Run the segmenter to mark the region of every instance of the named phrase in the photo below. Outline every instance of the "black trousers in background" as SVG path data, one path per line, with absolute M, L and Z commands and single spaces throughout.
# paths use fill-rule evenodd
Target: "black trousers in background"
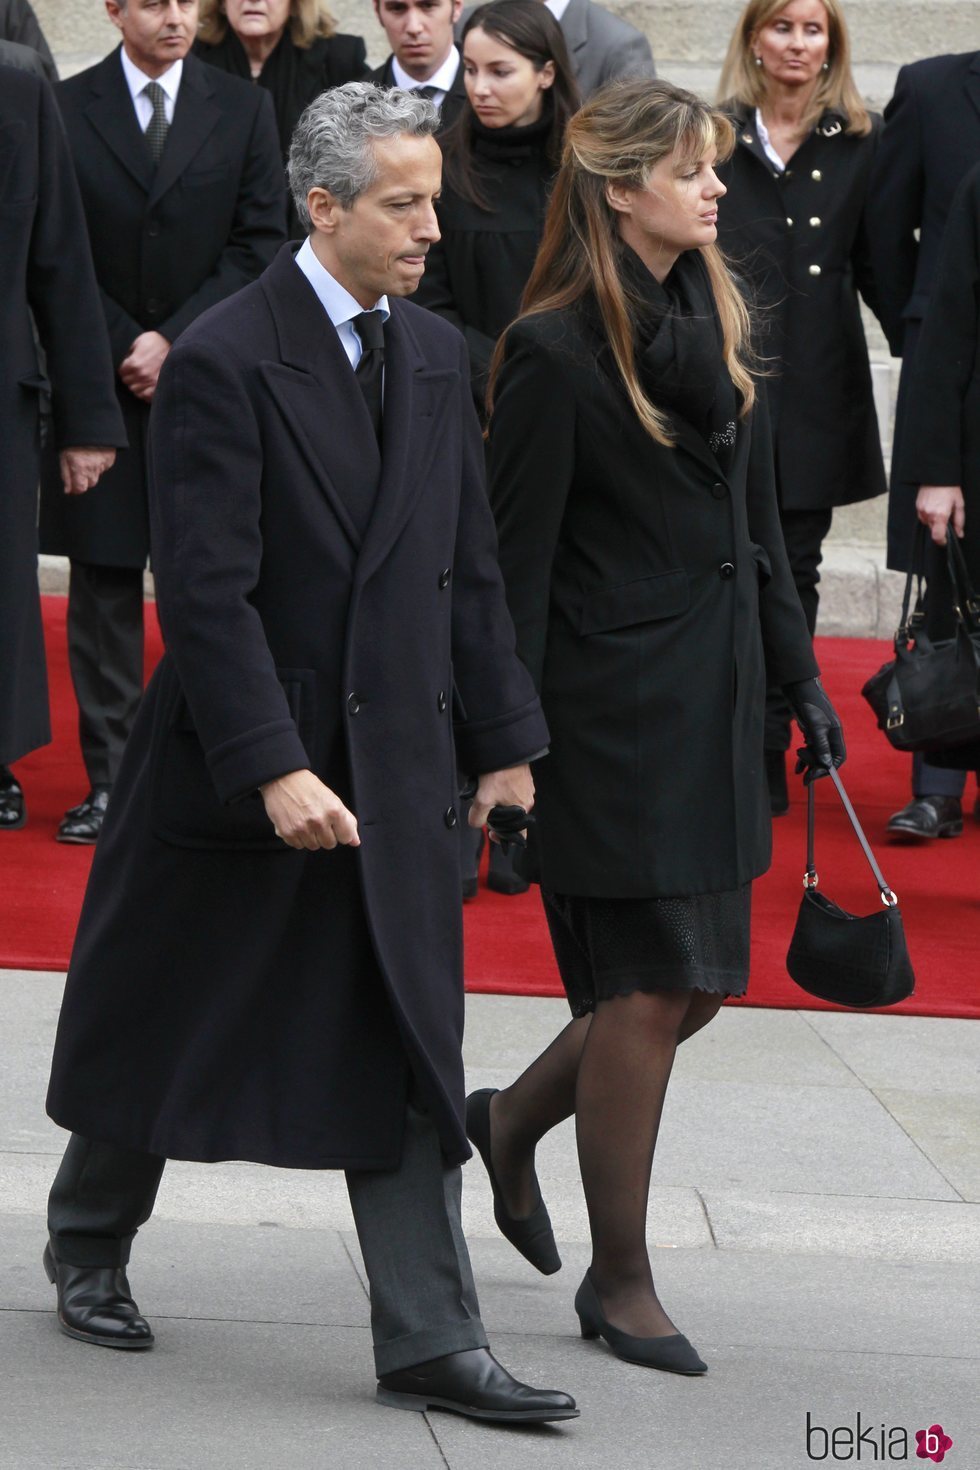
M 788 558 L 811 637 L 815 631 L 819 602 L 819 567 L 822 560 L 822 544 L 831 527 L 833 511 L 828 508 L 815 510 L 780 510 L 780 517 Z M 765 730 L 764 746 L 768 750 L 787 750 L 791 743 L 792 713 L 779 685 L 769 685 L 766 695 Z
M 124 748 L 143 692 L 144 659 L 143 570 L 137 568 L 96 566 L 72 560 L 67 615 L 68 657 L 79 714 L 79 740 L 90 785 L 114 785 Z
M 346 1179 L 355 1225 L 370 1286 L 372 1332 L 378 1376 L 447 1354 L 487 1346 L 461 1220 L 461 1169 L 444 1166 L 437 1134 L 427 1114 L 409 1104 L 401 1164 L 393 1171 L 347 1171 Z M 166 1160 L 160 1157 L 72 1136 L 49 1195 L 48 1224 L 54 1257 L 68 1264 L 91 1267 L 126 1265 L 135 1233 L 150 1217 Z

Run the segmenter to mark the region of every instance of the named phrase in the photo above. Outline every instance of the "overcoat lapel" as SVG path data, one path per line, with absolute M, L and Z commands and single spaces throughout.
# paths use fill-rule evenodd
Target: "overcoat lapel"
M 395 299 L 385 331 L 385 363 L 382 464 L 380 491 L 362 551 L 359 573 L 362 580 L 370 576 L 386 556 L 409 517 L 427 481 L 447 409 L 455 396 L 451 390 L 459 384 L 458 369 L 429 369 L 399 302 Z
M 161 158 L 153 176 L 149 203 L 154 204 L 175 184 L 218 123 L 221 113 L 206 77 L 207 67 L 190 54 L 185 59 L 173 117 Z
M 148 193 L 153 182 L 154 166 L 139 124 L 120 61 L 121 46 L 98 67 L 92 79 L 93 98 L 85 109 L 86 115 L 107 146 L 142 188 Z
M 573 56 L 586 45 L 588 38 L 587 12 L 584 0 L 569 0 L 560 22 L 569 52 Z
M 281 362 L 262 364 L 262 374 L 338 521 L 354 548 L 359 550 L 371 513 L 381 468 L 380 452 L 364 398 L 337 334 L 310 285 L 295 264 L 292 246 L 286 245 L 262 278 L 279 334 Z
M 980 114 L 980 52 L 974 57 L 967 75 L 965 85 L 967 93 L 976 109 Z
M 686 419 L 673 412 L 670 416 L 671 424 L 676 436 L 677 447 L 684 450 L 707 468 L 717 477 L 727 482 L 729 478 L 704 438 Z M 740 419 L 736 421 L 736 444 L 740 441 L 745 431 L 745 421 Z

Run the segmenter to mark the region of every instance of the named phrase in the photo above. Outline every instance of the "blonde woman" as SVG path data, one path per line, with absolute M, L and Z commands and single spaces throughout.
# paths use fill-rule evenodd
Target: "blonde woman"
M 207 63 L 265 87 L 272 95 L 284 165 L 295 125 L 307 105 L 323 90 L 367 77 L 366 47 L 362 37 L 338 33 L 335 21 L 321 0 L 201 0 L 199 32 L 194 52 Z M 290 206 L 290 234 L 295 238 L 302 234 L 294 209 Z
M 527 875 L 539 884 L 573 1020 L 512 1086 L 470 1095 L 467 1130 L 488 1168 L 501 1232 L 542 1272 L 561 1265 L 534 1171 L 534 1145 L 552 1126 L 573 1113 L 592 1238 L 592 1263 L 574 1301 L 585 1337 L 603 1337 L 617 1356 L 653 1368 L 698 1375 L 706 1366 L 659 1302 L 646 1245 L 647 1202 L 657 1133 L 676 1046 L 712 1019 L 727 995 L 741 995 L 747 984 L 751 884 L 770 860 L 770 825 L 761 753 L 766 670 L 789 690 L 817 764 L 844 759 L 840 724 L 820 687 L 810 641 L 783 547 L 773 486 L 769 427 L 747 364 L 748 313 L 715 243 L 725 191 L 715 169 L 733 145 L 731 122 L 695 96 L 663 82 L 632 82 L 606 87 L 571 119 L 541 247 L 520 315 L 498 348 L 490 424 L 491 489 L 504 576 L 521 657 L 538 686 L 551 735 L 551 751 L 535 764 L 536 802 Z
M 730 192 L 719 222 L 720 242 L 759 307 L 758 349 L 766 364 L 780 516 L 790 562 L 811 633 L 816 625 L 821 545 L 830 528 L 834 507 L 884 494 L 886 484 L 858 293 L 877 311 L 865 221 L 870 173 L 881 121 L 866 110 L 851 75 L 848 31 L 839 0 L 749 0 L 734 30 L 722 74 L 719 96 L 735 127 L 735 150 L 719 171 Z M 790 712 L 780 690 L 772 686 L 767 707 L 766 756 L 773 814 L 788 807 L 785 752 L 790 742 Z

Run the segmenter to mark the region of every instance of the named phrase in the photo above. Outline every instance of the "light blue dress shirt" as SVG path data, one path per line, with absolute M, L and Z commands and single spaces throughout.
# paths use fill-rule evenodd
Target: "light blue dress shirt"
M 329 318 L 335 327 L 351 366 L 356 369 L 362 353 L 362 343 L 351 321 L 365 310 L 347 290 L 329 273 L 316 256 L 308 237 L 295 256 L 295 263 L 309 281 Z M 387 321 L 390 314 L 387 296 L 381 296 L 373 309 L 381 312 L 383 321 Z

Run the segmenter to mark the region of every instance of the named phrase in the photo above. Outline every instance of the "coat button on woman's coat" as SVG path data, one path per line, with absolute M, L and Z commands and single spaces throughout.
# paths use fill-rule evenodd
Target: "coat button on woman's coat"
M 731 562 L 724 562 L 719 568 L 719 575 L 724 580 L 728 580 L 735 576 L 735 565 Z
M 447 708 L 447 697 L 445 691 L 440 691 L 437 698 L 437 708 L 440 713 L 444 713 Z
M 451 829 L 455 827 L 457 823 L 457 815 L 454 807 L 449 807 L 444 814 L 444 821 L 446 826 Z
M 360 702 L 356 694 L 352 692 L 348 697 L 347 704 L 350 715 L 354 716 L 358 714 L 360 707 Z
M 451 575 L 451 568 L 445 568 L 441 573 L 439 577 L 439 587 L 443 590 L 448 587 Z

